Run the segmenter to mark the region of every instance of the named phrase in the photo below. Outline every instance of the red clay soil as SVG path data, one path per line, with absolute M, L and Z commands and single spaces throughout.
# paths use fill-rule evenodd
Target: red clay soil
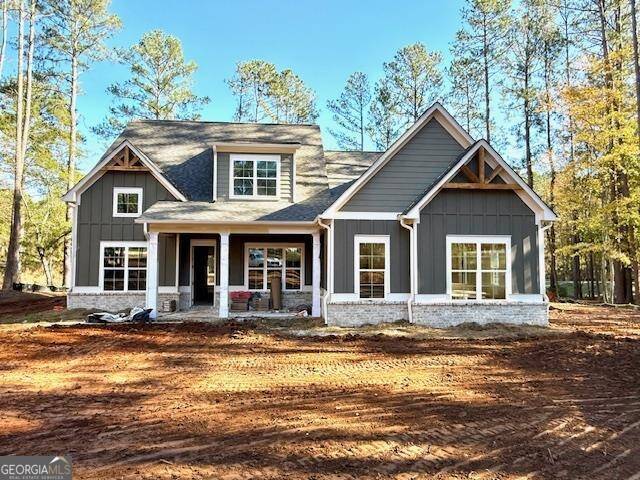
M 36 293 L 16 292 L 3 292 L 0 295 L 0 317 L 5 316 L 12 316 L 16 314 L 24 314 L 38 312 L 44 312 L 64 309 L 66 305 L 66 297 L 62 294 Z
M 389 335 L 299 338 L 247 325 L 182 324 L 141 326 L 121 325 L 111 327 L 83 326 L 1 330 L 0 355 L 0 454 L 70 453 L 74 462 L 74 478 L 101 479 L 130 478 L 168 479 L 181 478 L 277 479 L 392 478 L 587 478 L 591 479 L 640 478 L 640 315 L 631 310 L 573 306 L 553 312 L 553 328 L 546 334 L 487 339 L 397 338 Z

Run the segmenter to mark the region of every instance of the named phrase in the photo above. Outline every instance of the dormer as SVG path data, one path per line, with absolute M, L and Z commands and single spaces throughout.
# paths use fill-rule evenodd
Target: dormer
M 233 142 L 231 143 L 218 143 L 213 146 L 213 201 L 269 201 L 296 202 L 296 151 L 302 146 L 298 143 L 249 143 Z

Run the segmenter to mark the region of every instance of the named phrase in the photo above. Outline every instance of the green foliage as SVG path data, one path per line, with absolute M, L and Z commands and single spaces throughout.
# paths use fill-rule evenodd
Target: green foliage
M 312 123 L 316 120 L 318 114 L 315 102 L 315 93 L 305 85 L 301 78 L 289 69 L 278 72 L 274 64 L 261 60 L 251 60 L 237 64 L 234 76 L 226 81 L 237 102 L 234 120 L 239 121 L 285 123 L 291 124 Z
M 116 103 L 109 108 L 109 115 L 103 123 L 93 130 L 101 136 L 109 138 L 120 132 L 129 121 L 143 119 L 167 120 L 172 119 L 185 119 L 194 120 L 198 119 L 200 109 L 211 100 L 207 97 L 198 97 L 192 90 L 192 77 L 197 68 L 195 61 L 185 61 L 180 40 L 156 29 L 143 35 L 140 41 L 129 49 L 118 51 L 122 63 L 130 69 L 130 79 L 108 86 L 107 92 L 113 96 Z
M 423 43 L 416 43 L 404 47 L 397 51 L 392 61 L 384 64 L 384 69 L 388 87 L 395 98 L 396 106 L 398 113 L 403 116 L 407 124 L 415 122 L 422 113 L 434 102 L 440 97 L 443 78 L 440 70 L 441 54 L 437 52 L 429 52 Z
M 369 122 L 367 128 L 369 134 L 378 150 L 386 150 L 395 140 L 400 134 L 403 128 L 404 123 L 400 115 L 397 101 L 394 95 L 387 79 L 384 78 L 377 82 L 374 91 L 373 99 L 370 106 L 369 113 Z
M 361 72 L 356 72 L 350 75 L 343 90 L 338 99 L 327 101 L 327 107 L 333 114 L 333 119 L 339 126 L 342 130 L 330 129 L 330 133 L 335 137 L 340 147 L 346 150 L 364 150 L 364 140 L 366 129 L 366 122 L 367 108 L 371 101 L 371 89 L 367 75 Z

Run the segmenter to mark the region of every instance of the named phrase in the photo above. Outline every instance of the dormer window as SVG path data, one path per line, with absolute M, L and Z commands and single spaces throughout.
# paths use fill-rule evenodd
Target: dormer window
M 230 186 L 231 198 L 259 199 L 266 198 L 277 198 L 278 196 L 280 181 L 280 155 L 242 154 L 232 154 L 230 157 L 230 174 L 231 184 Z
M 139 217 L 142 213 L 142 203 L 143 189 L 141 188 L 123 187 L 115 187 L 113 190 L 113 217 Z

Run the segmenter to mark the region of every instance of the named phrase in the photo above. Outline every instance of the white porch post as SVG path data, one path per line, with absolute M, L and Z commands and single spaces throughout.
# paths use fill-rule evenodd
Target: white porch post
M 157 318 L 158 285 L 158 232 L 150 232 L 148 235 L 147 262 L 147 267 L 146 304 L 147 308 L 153 309 L 149 317 L 153 319 Z
M 320 232 L 315 232 L 311 234 L 313 238 L 312 261 L 312 317 L 321 317 L 321 303 L 320 292 L 321 272 L 320 249 Z
M 220 233 L 220 280 L 219 303 L 219 318 L 227 318 L 229 310 L 229 233 Z

